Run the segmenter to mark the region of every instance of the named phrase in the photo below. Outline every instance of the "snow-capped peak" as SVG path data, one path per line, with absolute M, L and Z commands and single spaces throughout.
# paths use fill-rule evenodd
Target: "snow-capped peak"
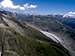
M 69 12 L 65 14 L 62 16 L 65 17 L 75 18 L 75 12 Z

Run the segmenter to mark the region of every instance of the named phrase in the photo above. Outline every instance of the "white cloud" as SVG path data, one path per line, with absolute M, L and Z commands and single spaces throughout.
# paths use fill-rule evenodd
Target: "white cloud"
M 36 5 L 32 5 L 31 3 L 30 8 L 36 8 L 38 6 Z
M 20 10 L 25 10 L 25 8 L 23 7 L 19 7 Z
M 4 1 L 0 2 L 0 5 L 5 8 L 18 9 L 22 10 L 29 9 L 33 9 L 37 7 L 37 5 L 31 5 L 33 4 L 30 5 L 27 3 L 22 6 L 20 5 L 14 5 L 12 1 L 10 0 L 2 0 Z
M 24 8 L 28 9 L 29 8 L 29 4 L 27 3 L 23 5 L 24 7 Z
M 24 7 L 24 8 L 28 9 L 32 9 L 37 8 L 37 5 L 31 5 L 33 4 L 30 5 L 27 3 L 23 5 Z
M 14 5 L 12 1 L 10 0 L 3 0 L 0 4 L 5 8 L 14 8 L 15 9 L 19 7 L 19 5 Z

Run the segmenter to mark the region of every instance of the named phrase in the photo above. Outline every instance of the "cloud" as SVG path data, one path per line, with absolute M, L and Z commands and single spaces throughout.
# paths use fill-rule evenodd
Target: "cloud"
M 5 8 L 18 9 L 22 10 L 29 9 L 33 9 L 37 7 L 37 5 L 28 4 L 28 3 L 22 5 L 24 6 L 18 5 L 14 5 L 14 3 L 10 0 L 2 0 L 4 1 L 0 2 L 0 5 Z
M 38 6 L 36 5 L 30 5 L 30 8 L 36 8 Z
M 31 5 L 33 4 L 30 5 L 27 3 L 23 5 L 24 7 L 24 8 L 28 9 L 37 8 L 37 5 Z
M 25 8 L 23 7 L 19 7 L 20 10 L 25 10 Z
M 5 8 L 13 8 L 15 9 L 21 6 L 17 5 L 14 5 L 12 1 L 10 0 L 3 0 L 0 4 Z

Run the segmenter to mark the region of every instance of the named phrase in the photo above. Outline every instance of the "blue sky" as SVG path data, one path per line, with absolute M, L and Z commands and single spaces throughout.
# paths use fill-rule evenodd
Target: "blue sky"
M 33 4 L 37 5 L 37 8 L 33 9 L 35 10 L 37 14 L 63 14 L 71 11 L 74 12 L 75 12 L 75 0 L 12 0 L 15 5 L 22 5 L 26 3 Z

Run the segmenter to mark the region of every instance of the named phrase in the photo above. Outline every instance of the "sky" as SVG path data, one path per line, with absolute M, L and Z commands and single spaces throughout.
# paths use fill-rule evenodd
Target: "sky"
M 19 9 L 24 11 L 28 10 L 32 10 L 37 14 L 62 14 L 70 12 L 75 12 L 75 0 L 0 0 L 0 4 L 4 7 L 6 8 Z

